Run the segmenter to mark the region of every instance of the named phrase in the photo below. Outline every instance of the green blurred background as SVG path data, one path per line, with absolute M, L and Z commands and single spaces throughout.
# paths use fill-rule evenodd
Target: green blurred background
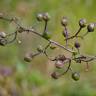
M 46 41 L 45 41 L 33 34 L 31 36 L 30 32 L 29 34 L 24 33 L 24 34 L 18 36 L 18 38 L 23 43 L 19 44 L 16 42 L 12 44 L 10 44 L 5 47 L 0 46 L 0 64 L 1 68 L 6 67 L 11 68 L 12 72 L 12 74 L 6 77 L 4 77 L 1 73 L 0 76 L 0 92 L 1 96 L 96 96 L 96 90 L 95 92 L 96 86 L 96 70 L 96 65 L 93 61 L 91 65 L 90 63 L 90 68 L 89 72 L 84 72 L 85 64 L 73 64 L 73 66 L 74 70 L 78 71 L 79 70 L 81 76 L 80 80 L 76 82 L 72 80 L 70 72 L 61 78 L 57 80 L 52 80 L 54 79 L 50 78 L 50 74 L 54 69 L 53 62 L 48 61 L 45 56 L 39 56 L 36 58 L 30 63 L 26 63 L 23 59 L 26 52 L 31 51 L 35 51 L 37 46 L 39 45 L 43 45 L 43 47 L 46 43 Z M 22 25 L 28 27 L 33 25 L 36 21 L 36 14 L 40 12 L 47 12 L 51 15 L 51 19 L 48 26 L 48 30 L 52 33 L 52 39 L 59 42 L 59 43 L 64 44 L 63 40 L 64 40 L 63 36 L 61 35 L 62 29 L 63 31 L 60 21 L 62 17 L 63 16 L 67 16 L 69 20 L 69 30 L 70 34 L 73 34 L 78 28 L 78 22 L 80 18 L 86 18 L 88 23 L 91 22 L 95 22 L 96 18 L 96 0 L 0 0 L 0 12 L 4 13 L 10 17 L 18 17 L 19 19 L 22 23 Z M 82 46 L 81 48 L 81 52 L 84 53 L 91 55 L 95 55 L 96 51 L 96 46 L 95 42 L 96 38 L 96 32 L 93 32 L 93 33 L 87 36 L 85 40 L 80 40 Z M 5 31 L 3 32 L 9 33 L 13 32 L 15 29 L 14 25 L 8 23 L 4 21 L 0 20 L 0 31 Z M 59 49 L 55 51 L 49 51 L 49 54 L 52 56 L 56 55 L 65 51 Z M 43 24 L 41 24 L 36 26 L 40 32 L 43 28 Z M 81 34 L 86 31 L 87 30 L 83 30 Z

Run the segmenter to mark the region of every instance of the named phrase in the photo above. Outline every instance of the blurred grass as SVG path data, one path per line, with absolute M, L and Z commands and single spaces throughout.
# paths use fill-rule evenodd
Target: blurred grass
M 12 75 L 5 77 L 4 78 L 1 74 L 0 77 L 0 94 L 4 94 L 1 96 L 10 96 L 9 93 L 12 96 L 96 96 L 96 90 L 95 92 L 96 86 L 96 82 L 95 84 L 96 79 L 95 75 L 96 73 L 95 68 L 96 70 L 96 64 L 90 64 L 91 68 L 89 72 L 85 72 L 83 71 L 85 66 L 81 65 L 77 65 L 77 66 L 73 65 L 74 68 L 80 70 L 81 74 L 81 78 L 79 82 L 74 82 L 71 78 L 71 73 L 67 74 L 58 80 L 52 80 L 50 77 L 49 70 L 53 70 L 51 68 L 51 64 L 47 65 L 49 63 L 50 63 L 44 56 L 40 56 L 34 59 L 30 65 L 28 62 L 28 64 L 23 61 L 23 57 L 26 52 L 31 50 L 34 51 L 39 44 L 45 45 L 46 41 L 45 43 L 43 40 L 36 36 L 32 34 L 32 36 L 24 34 L 24 35 L 18 37 L 22 42 L 21 46 L 15 42 L 14 44 L 11 44 L 5 47 L 0 47 L 0 64 L 4 66 L 9 66 L 14 71 Z M 78 29 L 78 20 L 81 18 L 86 18 L 88 23 L 89 22 L 95 22 L 96 18 L 96 11 L 95 13 L 96 8 L 95 3 L 96 5 L 96 0 L 0 0 L 0 12 L 2 12 L 6 14 L 10 17 L 11 16 L 15 16 L 19 18 L 24 26 L 32 26 L 36 21 L 35 17 L 38 12 L 49 12 L 51 16 L 51 19 L 48 26 L 49 26 L 49 31 L 52 32 L 52 39 L 59 42 L 63 44 L 63 39 L 61 35 L 62 29 L 60 22 L 62 16 L 67 16 L 69 20 L 70 35 Z M 95 54 L 96 52 L 96 46 L 95 42 L 96 38 L 96 32 L 92 33 L 93 34 L 88 35 L 84 41 L 81 41 L 82 49 L 81 47 L 82 52 L 83 54 L 83 52 L 87 54 Z M 6 22 L 1 20 L 0 23 L 0 31 L 4 31 L 10 33 L 14 30 L 14 26 L 7 23 Z M 59 52 L 63 52 L 61 50 L 57 50 L 53 52 L 49 52 L 49 54 L 53 56 Z M 39 26 L 38 29 L 39 31 L 42 30 L 43 23 L 40 28 Z M 83 29 L 82 33 L 85 31 Z M 15 70 L 14 68 L 15 65 Z

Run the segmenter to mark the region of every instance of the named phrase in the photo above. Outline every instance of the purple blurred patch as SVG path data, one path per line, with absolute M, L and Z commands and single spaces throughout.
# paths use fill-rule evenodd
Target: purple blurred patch
M 4 66 L 0 66 L 0 74 L 4 76 L 10 76 L 13 72 L 12 68 L 11 68 Z

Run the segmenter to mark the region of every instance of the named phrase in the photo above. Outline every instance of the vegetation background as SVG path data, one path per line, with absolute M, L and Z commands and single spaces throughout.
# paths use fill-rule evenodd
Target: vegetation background
M 49 62 L 46 58 L 45 56 L 39 56 L 32 61 L 31 63 L 27 63 L 23 61 L 24 54 L 28 51 L 34 51 L 38 45 L 45 45 L 46 43 L 45 41 L 33 34 L 31 36 L 30 32 L 29 34 L 23 34 L 18 36 L 18 39 L 20 39 L 22 43 L 20 45 L 16 42 L 12 44 L 10 44 L 4 47 L 0 46 L 0 70 L 5 69 L 13 72 L 10 74 L 12 75 L 4 76 L 4 74 L 0 73 L 0 94 L 4 94 L 0 96 L 96 96 L 96 65 L 93 61 L 91 65 L 90 63 L 90 68 L 89 72 L 85 72 L 84 67 L 85 69 L 85 64 L 75 64 L 74 62 L 73 66 L 74 70 L 79 71 L 81 75 L 80 80 L 76 82 L 72 80 L 70 72 L 61 78 L 57 80 L 52 80 L 54 79 L 50 78 L 50 74 L 54 69 L 53 62 Z M 18 17 L 24 26 L 32 26 L 36 21 L 36 14 L 40 12 L 47 12 L 51 15 L 51 19 L 48 26 L 48 30 L 52 33 L 52 39 L 59 42 L 59 43 L 64 44 L 64 39 L 62 35 L 61 34 L 63 29 L 60 23 L 62 16 L 67 16 L 69 20 L 69 26 L 70 34 L 73 34 L 78 28 L 78 22 L 80 18 L 86 18 L 88 23 L 91 22 L 95 22 L 96 20 L 96 0 L 0 0 L 0 12 L 4 13 L 10 17 Z M 89 35 L 82 41 L 80 41 L 82 46 L 81 49 L 82 53 L 90 54 L 91 55 L 95 55 L 96 51 L 96 43 L 95 45 L 96 37 L 96 32 L 94 32 Z M 0 31 L 5 31 L 3 32 L 9 33 L 13 32 L 15 29 L 14 25 L 8 23 L 4 21 L 0 20 Z M 49 54 L 52 56 L 63 52 L 65 52 L 59 49 L 55 51 L 49 51 Z M 43 24 L 39 24 L 41 25 L 37 25 L 39 31 L 41 31 L 43 27 Z M 83 30 L 81 34 L 86 31 L 87 30 Z

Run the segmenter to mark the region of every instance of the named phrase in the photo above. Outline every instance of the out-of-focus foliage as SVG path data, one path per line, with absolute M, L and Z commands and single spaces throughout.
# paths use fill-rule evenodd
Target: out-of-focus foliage
M 31 64 L 27 63 L 26 64 L 23 60 L 24 54 L 28 51 L 34 51 L 39 44 L 45 45 L 46 43 L 45 41 L 33 34 L 22 34 L 22 36 L 18 36 L 18 39 L 20 39 L 22 43 L 20 45 L 16 42 L 7 46 L 3 47 L 0 46 L 0 76 L 0 96 L 52 96 L 96 96 L 96 90 L 95 92 L 96 86 L 96 79 L 95 75 L 96 73 L 95 68 L 96 70 L 96 65 L 93 61 L 93 63 L 89 65 L 91 66 L 89 72 L 84 72 L 84 64 L 80 65 L 77 65 L 73 64 L 74 70 L 80 70 L 81 75 L 81 79 L 77 82 L 75 82 L 71 79 L 71 75 L 70 73 L 57 80 L 53 80 L 50 76 L 51 70 L 53 70 L 53 67 L 52 62 L 48 62 L 46 58 L 44 56 L 40 56 L 34 59 Z M 8 17 L 12 16 L 14 17 L 18 17 L 20 21 L 21 21 L 23 26 L 31 26 L 36 22 L 36 18 L 35 17 L 38 12 L 47 12 L 51 15 L 51 19 L 48 26 L 49 26 L 49 30 L 52 34 L 52 39 L 53 39 L 63 44 L 63 38 L 61 34 L 62 30 L 62 28 L 60 22 L 62 16 L 67 16 L 69 20 L 70 35 L 78 29 L 78 22 L 80 18 L 86 18 L 87 22 L 96 21 L 96 0 L 0 0 L 0 12 L 2 12 L 9 16 Z M 96 38 L 96 32 L 94 32 L 87 36 L 85 40 L 80 42 L 82 42 L 82 52 L 84 52 L 87 54 L 95 54 L 96 52 L 96 46 L 95 42 Z M 8 23 L 4 21 L 0 20 L 0 31 L 5 31 L 3 32 L 9 33 L 13 32 L 15 29 L 14 25 Z M 58 49 L 58 50 L 51 52 L 48 53 L 53 56 L 57 54 L 61 51 L 62 53 L 62 51 Z M 40 28 L 37 24 L 38 29 L 36 30 L 41 31 L 43 27 L 43 24 L 40 24 Z M 85 31 L 84 29 L 82 33 Z

